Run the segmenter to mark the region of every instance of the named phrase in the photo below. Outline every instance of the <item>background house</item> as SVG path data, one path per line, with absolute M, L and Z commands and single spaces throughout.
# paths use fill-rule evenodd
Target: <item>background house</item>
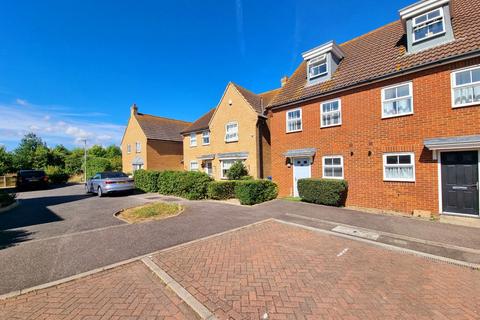
M 131 108 L 131 114 L 128 124 L 121 142 L 122 154 L 122 167 L 124 172 L 132 173 L 134 171 L 139 169 L 160 170 L 179 170 L 183 169 L 182 159 L 183 155 L 182 136 L 180 132 L 192 124 L 191 123 L 179 120 L 165 118 L 139 113 L 135 103 Z
M 265 115 L 265 108 L 270 102 L 278 91 L 278 89 L 259 94 L 254 93 L 236 84 L 229 82 L 217 107 L 211 110 L 182 132 L 184 139 L 184 170 L 197 170 L 206 172 L 216 179 L 226 179 L 225 173 L 235 161 L 244 161 L 250 175 L 256 178 L 263 178 L 271 175 L 270 154 L 270 134 L 267 117 Z

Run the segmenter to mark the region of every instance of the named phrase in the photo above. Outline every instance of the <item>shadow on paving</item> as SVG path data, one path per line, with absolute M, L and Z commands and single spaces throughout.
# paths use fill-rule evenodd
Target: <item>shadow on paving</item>
M 21 242 L 29 240 L 32 233 L 18 228 L 26 227 L 41 224 L 63 221 L 64 220 L 47 207 L 82 200 L 89 197 L 88 195 L 67 195 L 65 196 L 44 197 L 24 199 L 20 199 L 20 205 L 17 207 L 7 212 L 0 214 L 0 250 L 14 245 Z M 12 229 L 20 229 L 18 230 L 10 230 Z

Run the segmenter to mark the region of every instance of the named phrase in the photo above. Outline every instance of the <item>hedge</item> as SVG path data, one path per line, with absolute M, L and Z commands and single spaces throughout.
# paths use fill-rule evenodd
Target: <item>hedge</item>
M 348 187 L 346 180 L 322 179 L 316 179 L 310 178 L 308 179 L 302 179 L 298 180 L 298 189 L 299 195 L 304 201 L 319 204 L 334 206 L 340 206 L 344 205 L 346 198 Z
M 163 171 L 158 175 L 157 182 L 157 189 L 159 193 L 167 195 L 173 195 L 185 198 L 191 200 L 205 199 L 207 196 L 208 185 L 213 179 L 205 173 L 192 171 Z
M 273 182 L 269 180 L 243 180 L 241 181 L 237 181 L 235 187 L 235 195 L 239 200 L 241 204 L 246 205 L 251 205 L 271 200 L 276 198 L 278 194 L 278 189 L 277 185 Z
M 209 183 L 207 193 L 208 198 L 217 200 L 221 200 L 235 198 L 235 189 L 236 181 L 232 180 L 228 180 L 226 181 L 213 181 Z
M 162 172 L 157 171 L 153 171 L 140 169 L 135 171 L 134 176 L 135 186 L 136 188 L 145 192 L 158 192 L 158 186 L 157 184 L 158 178 L 161 173 Z
M 58 184 L 67 182 L 69 178 L 69 176 L 62 168 L 55 166 L 48 166 L 45 170 L 47 176 L 50 183 Z

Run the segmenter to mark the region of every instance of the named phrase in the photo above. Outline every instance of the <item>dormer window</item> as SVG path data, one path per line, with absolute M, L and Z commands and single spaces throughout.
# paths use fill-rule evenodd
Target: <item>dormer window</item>
M 328 69 L 326 55 L 323 55 L 323 56 L 312 59 L 308 62 L 308 69 L 309 79 L 313 79 L 323 75 L 326 75 L 328 73 Z
M 399 11 L 406 35 L 406 44 L 408 53 L 414 53 L 453 41 L 454 37 L 451 19 L 450 6 L 450 0 L 421 0 Z
M 340 47 L 333 41 L 327 43 L 303 53 L 302 56 L 306 62 L 307 69 L 306 71 L 308 80 L 307 85 L 314 85 L 331 79 L 337 68 L 344 56 L 344 54 Z
M 412 27 L 413 31 L 413 38 L 414 42 L 415 42 L 430 38 L 445 32 L 443 8 L 439 8 L 426 13 L 421 15 L 413 19 L 413 23 Z

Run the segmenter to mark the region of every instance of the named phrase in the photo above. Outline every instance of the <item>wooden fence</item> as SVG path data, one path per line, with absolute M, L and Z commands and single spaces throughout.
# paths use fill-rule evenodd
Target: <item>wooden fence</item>
M 16 183 L 16 175 L 7 175 L 3 176 L 0 176 L 0 189 L 5 188 L 10 188 L 15 187 Z

